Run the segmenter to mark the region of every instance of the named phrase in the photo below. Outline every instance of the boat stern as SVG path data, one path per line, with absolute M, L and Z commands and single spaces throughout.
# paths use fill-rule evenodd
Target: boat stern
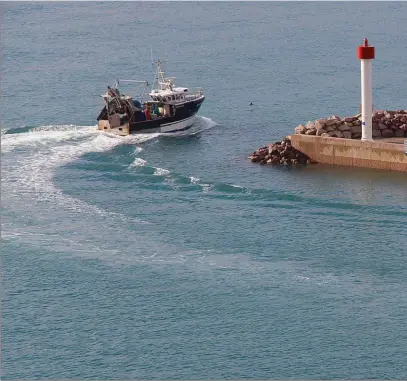
M 130 125 L 127 121 L 127 123 L 120 124 L 120 119 L 116 118 L 113 118 L 116 116 L 114 115 L 110 117 L 109 116 L 109 120 L 99 120 L 98 123 L 98 130 L 101 130 L 107 132 L 116 134 L 121 136 L 125 136 L 130 134 Z

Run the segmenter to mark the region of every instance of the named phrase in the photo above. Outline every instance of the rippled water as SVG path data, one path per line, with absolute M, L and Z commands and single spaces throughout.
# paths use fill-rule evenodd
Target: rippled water
M 331 114 L 348 115 L 356 112 L 359 101 L 359 67 L 354 48 L 367 36 L 378 52 L 374 65 L 375 106 L 386 110 L 407 107 L 405 58 L 406 46 L 405 3 L 176 3 L 71 3 L 9 3 L 3 6 L 1 178 L 3 288 L 2 293 L 2 378 L 9 379 L 222 379 L 226 378 L 399 379 L 407 378 L 405 325 L 407 274 L 407 177 L 403 173 L 316 165 L 300 168 L 271 167 L 251 164 L 246 157 L 258 147 L 289 134 L 297 124 Z M 105 86 L 119 77 L 148 79 L 152 74 L 150 47 L 182 85 L 204 87 L 207 96 L 194 129 L 185 134 L 118 137 L 96 131 L 96 118 Z

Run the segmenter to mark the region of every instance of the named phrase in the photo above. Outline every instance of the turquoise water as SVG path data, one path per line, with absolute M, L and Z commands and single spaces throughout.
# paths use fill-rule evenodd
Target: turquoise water
M 359 104 L 359 63 L 356 58 L 356 47 L 366 36 L 376 48 L 374 71 L 374 104 L 377 109 L 406 108 L 407 3 L 260 3 L 176 3 L 83 3 L 4 3 L 2 25 L 2 198 L 2 379 L 289 379 L 406 379 L 407 248 L 407 178 L 405 174 L 317 165 L 304 168 L 269 167 L 252 164 L 246 158 L 253 150 L 291 133 L 296 125 L 321 116 L 355 114 Z M 148 135 L 122 138 L 97 133 L 95 126 L 102 99 L 98 96 L 117 78 L 153 79 L 150 48 L 181 85 L 204 87 L 206 99 L 193 132 L 179 136 Z

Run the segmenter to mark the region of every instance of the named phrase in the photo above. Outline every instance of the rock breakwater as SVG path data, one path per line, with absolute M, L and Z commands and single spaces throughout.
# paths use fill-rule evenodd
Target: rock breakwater
M 264 147 L 260 148 L 252 153 L 249 157 L 251 162 L 263 164 L 271 164 L 294 165 L 305 165 L 313 162 L 308 156 L 297 150 L 291 145 L 291 141 L 288 136 L 281 141 L 276 142 Z
M 360 139 L 362 131 L 361 122 L 361 113 L 354 116 L 341 118 L 337 116 L 330 116 L 332 117 L 318 119 L 314 121 L 310 121 L 304 125 L 302 124 L 295 128 L 295 133 L 300 134 L 315 135 L 325 137 L 334 137 L 352 139 Z M 383 110 L 375 110 L 372 116 L 372 134 L 373 138 L 407 137 L 407 110 L 399 110 L 395 111 Z

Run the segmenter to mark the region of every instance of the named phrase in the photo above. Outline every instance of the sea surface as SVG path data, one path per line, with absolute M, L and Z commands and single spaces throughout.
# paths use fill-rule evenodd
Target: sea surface
M 407 175 L 402 173 L 315 165 L 299 168 L 261 166 L 246 159 L 256 149 L 291 133 L 297 125 L 319 117 L 355 115 L 360 103 L 360 67 L 355 50 L 365 37 L 377 48 L 373 69 L 375 109 L 407 108 L 407 2 L 94 2 L 1 3 L 1 127 L 2 379 L 407 379 Z M 153 80 L 154 70 L 150 56 L 161 59 L 168 75 L 175 76 L 179 85 L 204 88 L 206 99 L 193 129 L 186 134 L 116 137 L 96 131 L 96 118 L 103 104 L 100 95 L 117 79 Z

